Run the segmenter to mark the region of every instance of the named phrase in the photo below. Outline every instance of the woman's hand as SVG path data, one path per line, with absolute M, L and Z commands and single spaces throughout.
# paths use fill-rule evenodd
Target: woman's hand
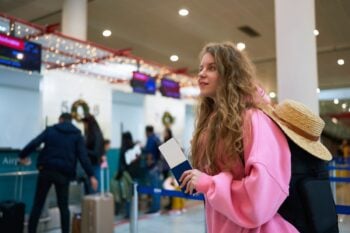
M 202 174 L 202 172 L 196 169 L 191 169 L 193 170 L 188 170 L 183 173 L 179 180 L 181 183 L 180 187 L 182 188 L 186 186 L 185 194 L 186 193 L 193 194 L 193 191 L 198 182 L 199 178 Z

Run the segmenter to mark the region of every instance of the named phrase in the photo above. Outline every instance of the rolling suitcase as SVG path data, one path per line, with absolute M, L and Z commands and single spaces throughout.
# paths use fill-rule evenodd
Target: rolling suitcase
M 24 175 L 20 174 L 21 169 L 20 167 L 18 174 L 16 175 L 15 188 L 15 200 L 9 200 L 1 202 L 0 203 L 0 231 L 6 233 L 23 233 L 24 225 L 25 208 L 25 204 L 22 202 L 20 202 L 22 193 L 23 180 L 23 176 Z M 18 186 L 19 184 L 19 188 L 18 190 Z
M 88 195 L 83 198 L 82 215 L 82 220 L 81 229 L 82 233 L 114 233 L 114 200 L 113 196 L 109 191 L 109 173 L 107 169 L 101 169 L 101 193 L 98 194 Z M 104 191 L 104 182 L 103 171 L 106 170 L 107 184 L 107 192 Z

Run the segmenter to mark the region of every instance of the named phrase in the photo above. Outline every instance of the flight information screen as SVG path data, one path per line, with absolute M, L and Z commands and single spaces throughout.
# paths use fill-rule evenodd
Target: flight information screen
M 13 67 L 30 71 L 35 71 L 40 72 L 41 66 L 41 45 L 3 34 L 0 34 L 0 65 L 3 65 Z

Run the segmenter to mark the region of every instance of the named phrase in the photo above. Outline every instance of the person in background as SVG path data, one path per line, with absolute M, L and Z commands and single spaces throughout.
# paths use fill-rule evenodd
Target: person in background
M 159 169 L 157 165 L 160 159 L 160 152 L 158 148 L 160 144 L 160 139 L 155 135 L 153 126 L 148 125 L 147 127 L 146 125 L 145 131 L 147 139 L 145 147 L 143 148 L 143 152 L 146 156 L 147 165 L 148 171 L 148 179 L 149 183 L 152 188 L 160 188 L 161 186 L 160 173 Z M 149 210 L 146 214 L 158 214 L 160 210 L 160 204 L 161 206 L 160 200 L 161 198 L 159 194 L 154 194 L 153 193 L 152 198 L 151 206 Z
M 160 171 L 162 174 L 163 181 L 169 176 L 170 168 L 167 163 L 163 155 L 160 155 L 160 160 L 159 165 Z M 163 138 L 163 143 L 167 142 L 167 141 L 173 137 L 172 131 L 168 126 L 166 129 L 165 127 Z
M 172 138 L 173 137 L 172 130 L 168 127 L 166 127 L 164 131 L 163 140 L 163 142 L 165 142 Z
M 176 197 L 171 197 L 169 203 L 166 207 L 170 214 L 180 214 L 184 212 L 186 212 L 185 205 L 185 200 L 184 198 Z M 165 180 L 163 183 L 163 188 L 166 190 L 172 190 L 181 191 L 180 187 L 175 178 L 173 175 L 169 175 Z
M 349 163 L 350 153 L 350 145 L 348 144 L 348 140 L 344 139 L 342 142 L 342 143 L 341 147 L 343 156 L 345 163 Z
M 270 233 L 274 232 L 293 233 L 299 232 L 293 226 L 278 214 L 278 210 L 288 195 L 291 176 L 291 155 L 286 137 L 278 126 L 257 107 L 266 103 L 264 92 L 256 84 L 253 65 L 246 55 L 230 42 L 207 44 L 200 54 L 200 61 L 198 80 L 200 95 L 196 120 L 196 125 L 192 142 L 192 164 L 194 169 L 185 171 L 180 178 L 181 187 L 186 187 L 186 193 L 192 194 L 195 190 L 199 193 L 203 193 L 205 197 L 206 220 L 208 233 L 229 233 L 234 232 L 257 233 Z
M 170 177 L 173 179 L 172 175 L 170 173 L 170 168 L 165 159 L 163 156 L 164 155 L 161 155 L 160 162 L 160 170 L 162 174 L 162 182 L 164 187 L 165 182 L 170 183 L 168 182 Z M 166 127 L 163 134 L 163 143 L 167 142 L 167 141 L 173 137 L 172 130 L 168 127 Z M 167 205 L 165 207 L 166 210 L 171 210 L 172 208 L 173 199 L 172 197 L 168 197 L 169 201 Z
M 111 145 L 111 143 L 109 139 L 104 139 L 104 150 L 105 154 L 101 157 L 101 168 L 108 168 L 108 165 L 107 154 L 110 149 Z
M 51 185 L 55 185 L 57 202 L 59 208 L 62 233 L 68 233 L 70 224 L 70 213 L 68 208 L 69 190 L 69 182 L 75 178 L 77 160 L 79 160 L 88 176 L 93 189 L 97 190 L 98 182 L 94 176 L 93 170 L 89 160 L 82 135 L 79 129 L 74 126 L 71 122 L 72 118 L 69 113 L 63 113 L 59 118 L 59 123 L 53 126 L 47 128 L 27 145 L 23 149 L 19 154 L 19 162 L 24 165 L 28 163 L 28 156 L 44 142 L 44 147 L 39 154 L 37 161 L 37 167 L 39 171 L 33 206 L 30 215 L 28 229 L 28 233 L 35 233 L 45 200 Z
M 136 159 L 136 155 L 133 156 L 133 158 L 127 158 L 130 153 L 133 149 L 135 145 L 131 133 L 127 131 L 122 134 L 122 138 L 121 145 L 119 160 L 119 166 L 117 170 L 117 173 L 113 182 L 113 189 L 116 205 L 116 213 L 120 213 L 120 210 L 124 210 L 124 218 L 129 218 L 130 212 L 130 204 L 132 193 L 132 185 L 133 179 L 129 171 L 129 165 L 132 161 Z M 141 153 L 140 149 L 138 155 L 140 155 Z M 139 171 L 134 171 L 137 172 Z
M 83 117 L 84 128 L 85 142 L 88 154 L 88 156 L 93 167 L 95 178 L 96 176 L 98 180 L 100 185 L 99 186 L 98 191 L 101 191 L 100 174 L 101 170 L 102 156 L 105 154 L 104 149 L 104 140 L 102 132 L 96 120 L 93 115 L 89 115 L 84 118 Z M 91 185 L 88 193 L 94 193 L 95 191 L 91 189 Z

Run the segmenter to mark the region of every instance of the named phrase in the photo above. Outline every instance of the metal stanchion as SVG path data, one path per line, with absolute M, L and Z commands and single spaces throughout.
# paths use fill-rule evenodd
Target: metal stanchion
M 138 200 L 137 183 L 133 183 L 133 194 L 131 206 L 130 217 L 130 233 L 138 233 Z
M 335 203 L 337 202 L 336 193 L 336 182 L 331 182 L 331 187 L 333 195 L 333 196 Z M 332 169 L 331 171 L 330 169 L 330 176 L 332 177 L 336 177 L 336 169 Z M 336 165 L 335 160 L 331 161 L 331 166 L 335 167 Z

